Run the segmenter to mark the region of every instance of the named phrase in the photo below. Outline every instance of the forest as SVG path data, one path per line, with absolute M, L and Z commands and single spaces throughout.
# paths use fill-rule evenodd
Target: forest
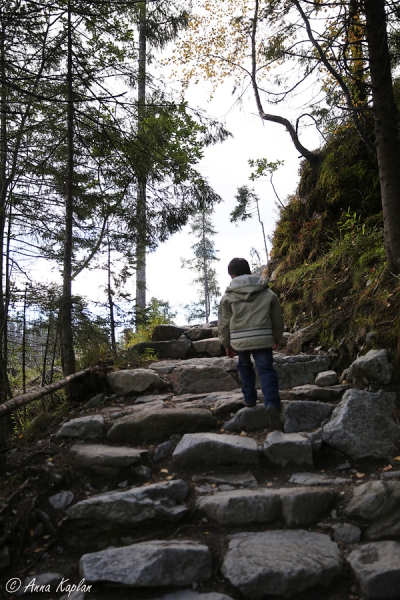
M 193 246 L 195 258 L 185 262 L 196 274 L 201 293 L 192 311 L 196 319 L 208 321 L 211 305 L 220 294 L 213 267 L 215 252 L 213 223 L 207 216 L 221 199 L 197 167 L 206 147 L 227 140 L 229 133 L 224 126 L 185 101 L 184 92 L 190 81 L 203 78 L 216 87 L 228 79 L 234 82 L 233 95 L 237 100 L 250 91 L 261 124 L 279 123 L 299 153 L 300 183 L 292 195 L 280 202 L 268 270 L 275 275 L 271 285 L 281 299 L 289 328 L 323 318 L 320 343 L 337 347 L 339 354 L 353 359 L 368 332 L 376 332 L 375 342 L 393 349 L 400 361 L 399 281 L 400 271 L 400 150 L 399 127 L 400 87 L 400 8 L 396 0 L 192 0 L 85 0 L 3 0 L 0 7 L 0 264 L 0 391 L 2 402 L 96 364 L 124 365 L 126 345 L 146 338 L 154 325 L 174 321 L 168 302 L 146 298 L 146 254 L 190 223 L 198 243 Z M 107 278 L 102 316 L 90 311 L 85 298 L 72 295 L 73 280 L 84 270 L 105 269 Z M 242 188 L 232 217 L 237 223 L 250 218 L 254 194 L 250 188 Z M 32 277 L 30 269 L 35 262 L 45 271 L 57 268 L 62 283 L 46 285 Z M 272 174 L 277 165 L 264 158 L 252 163 L 253 179 Z M 305 126 L 318 130 L 322 145 L 316 149 L 305 147 L 301 136 Z M 162 72 L 166 68 L 180 78 L 183 94 L 173 92 Z M 129 299 L 124 286 L 130 276 L 136 279 L 135 297 Z M 4 424 L 5 428 L 20 429 L 24 414 Z M 289 120 L 285 106 L 290 106 L 294 120 Z M 124 314 L 127 299 L 134 310 Z M 301 91 L 302 107 L 296 106 Z

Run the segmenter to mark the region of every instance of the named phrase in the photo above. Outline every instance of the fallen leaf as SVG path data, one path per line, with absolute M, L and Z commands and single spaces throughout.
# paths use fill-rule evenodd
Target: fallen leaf
M 391 470 L 393 468 L 392 465 L 387 465 L 386 467 L 382 468 L 383 469 L 381 470 L 385 472 Z
M 393 460 L 400 461 L 400 456 L 396 456 Z
M 204 535 L 208 535 L 211 534 L 207 531 L 203 532 Z
M 43 550 L 42 546 L 41 548 L 37 548 L 33 551 L 36 553 L 41 552 Z
M 242 431 L 240 434 L 240 436 L 244 437 L 248 435 L 247 434 L 245 431 Z
M 162 469 L 161 468 L 160 473 L 169 473 L 168 469 Z
M 172 480 L 173 478 L 173 476 L 169 475 L 171 476 L 167 476 L 166 479 L 167 480 Z
M 361 478 L 365 476 L 365 475 L 366 474 L 357 472 L 356 475 L 357 478 Z
M 35 532 L 32 528 L 30 531 L 30 535 L 32 538 L 35 534 Z

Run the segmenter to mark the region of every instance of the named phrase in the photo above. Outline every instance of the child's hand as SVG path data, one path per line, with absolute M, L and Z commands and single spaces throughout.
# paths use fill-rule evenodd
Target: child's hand
M 272 347 L 272 350 L 276 350 L 278 346 L 276 342 Z
M 231 346 L 227 346 L 229 347 L 226 347 L 226 355 L 231 358 L 233 358 L 237 355 Z

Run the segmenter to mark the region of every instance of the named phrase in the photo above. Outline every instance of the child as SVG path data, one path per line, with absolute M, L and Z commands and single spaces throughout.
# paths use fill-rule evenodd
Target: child
M 227 355 L 231 357 L 236 353 L 238 357 L 238 369 L 241 379 L 245 406 L 250 407 L 256 406 L 257 394 L 255 384 L 256 377 L 251 359 L 252 354 L 260 377 L 264 402 L 268 415 L 271 429 L 281 429 L 281 423 L 279 414 L 281 406 L 278 385 L 278 376 L 273 367 L 273 358 L 272 351 L 283 335 L 284 326 L 281 309 L 277 296 L 269 289 L 267 283 L 258 276 L 252 275 L 247 261 L 242 258 L 233 258 L 228 266 L 228 272 L 232 280 L 220 302 L 218 318 L 219 339 L 226 349 Z

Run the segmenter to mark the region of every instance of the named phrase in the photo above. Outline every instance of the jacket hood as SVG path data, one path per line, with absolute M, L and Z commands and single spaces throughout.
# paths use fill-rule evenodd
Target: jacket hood
M 240 299 L 241 301 L 248 302 L 252 301 L 258 294 L 268 288 L 267 282 L 256 275 L 250 275 L 246 274 L 234 278 L 226 289 L 226 293 L 232 293 Z

